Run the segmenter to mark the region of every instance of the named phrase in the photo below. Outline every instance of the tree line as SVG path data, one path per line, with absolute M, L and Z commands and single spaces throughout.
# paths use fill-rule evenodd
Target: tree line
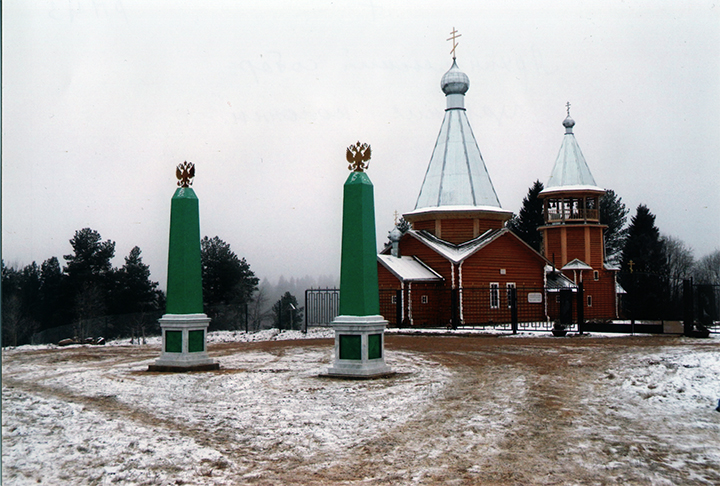
M 682 307 L 682 281 L 691 278 L 697 283 L 720 285 L 720 249 L 697 260 L 689 247 L 679 238 L 661 233 L 655 224 L 656 217 L 646 205 L 640 204 L 628 223 L 629 210 L 618 195 L 612 190 L 607 190 L 599 205 L 600 224 L 606 225 L 604 232 L 606 261 L 619 268 L 618 281 L 626 293 L 623 299 L 623 310 L 626 316 L 647 319 L 669 319 L 680 314 Z M 542 239 L 538 227 L 544 225 L 543 202 L 539 195 L 545 186 L 539 181 L 535 181 L 524 198 L 519 213 L 508 222 L 508 228 L 537 251 L 541 251 Z
M 90 336 L 139 338 L 160 332 L 157 320 L 165 311 L 165 294 L 150 277 L 150 267 L 142 261 L 142 250 L 136 245 L 125 258 L 122 267 L 114 268 L 111 263 L 115 255 L 115 242 L 103 239 L 98 232 L 89 227 L 76 231 L 70 242 L 73 252 L 63 256 L 65 266 L 54 255 L 39 265 L 34 262 L 22 268 L 14 268 L 2 262 L 2 346 L 28 344 L 34 333 L 57 330 L 59 334 L 53 338 L 73 337 L 81 340 Z M 201 240 L 201 256 L 204 311 L 211 319 L 210 330 L 237 329 L 257 330 L 269 326 L 300 330 L 304 311 L 290 291 L 280 294 L 258 287 L 259 281 L 245 259 L 237 256 L 228 243 L 217 237 L 206 237 Z M 268 303 L 268 294 L 278 297 L 273 306 Z

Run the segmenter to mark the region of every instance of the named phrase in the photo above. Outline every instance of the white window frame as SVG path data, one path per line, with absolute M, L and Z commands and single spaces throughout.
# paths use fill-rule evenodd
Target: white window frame
M 493 309 L 499 309 L 500 305 L 499 282 L 493 282 L 489 284 L 490 290 L 489 298 L 490 308 Z
M 600 277 L 599 275 L 599 271 L 598 270 L 594 270 L 593 273 L 593 277 L 595 281 L 598 281 Z
M 592 295 L 587 295 L 587 307 L 592 307 Z

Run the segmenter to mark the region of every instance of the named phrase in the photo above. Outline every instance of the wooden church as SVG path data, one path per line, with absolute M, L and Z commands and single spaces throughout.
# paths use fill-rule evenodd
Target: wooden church
M 469 123 L 464 104 L 470 78 L 458 68 L 455 57 L 451 68 L 441 78 L 441 88 L 446 97 L 447 108 L 414 210 L 402 215 L 411 227 L 404 234 L 396 227 L 389 235 L 392 243 L 378 255 L 378 272 L 382 313 L 391 325 L 430 327 L 508 323 L 511 318 L 510 298 L 516 299 L 519 322 L 548 322 L 559 318 L 560 293 L 577 292 L 582 281 L 582 310 L 585 319 L 612 319 L 617 317 L 616 269 L 605 262 L 603 228 L 599 220 L 599 201 L 605 191 L 596 185 L 572 131 L 575 122 L 568 115 L 564 122 L 565 135 L 548 183 L 540 195 L 544 202 L 545 224 L 541 228 L 544 244 L 540 254 L 505 227 L 513 213 L 502 208 Z

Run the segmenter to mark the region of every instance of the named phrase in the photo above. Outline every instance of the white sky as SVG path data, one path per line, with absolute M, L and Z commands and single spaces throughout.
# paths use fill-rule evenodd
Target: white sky
M 68 241 L 79 228 L 90 227 L 117 243 L 115 264 L 120 266 L 132 247 L 139 245 L 155 279 L 165 286 L 170 200 L 176 187 L 175 166 L 186 160 L 196 163 L 195 191 L 200 199 L 201 233 L 225 239 L 261 278 L 339 274 L 342 186 L 348 173 L 344 148 L 358 140 L 372 144 L 373 156 L 368 173 L 374 183 L 378 242 L 383 242 L 393 224 L 393 213 L 412 211 L 444 114 L 445 100 L 438 83 L 451 64 L 449 34 L 453 27 L 459 30 L 458 63 L 472 83 L 465 99 L 469 119 L 503 208 L 517 212 L 533 180 L 547 181 L 564 134 L 565 102 L 571 101 L 576 136 L 598 185 L 615 190 L 632 211 L 642 202 L 655 214 L 661 232 L 681 238 L 701 257 L 720 247 L 720 5 L 713 1 L 660 2 L 656 1 L 559 1 L 542 9 L 533 1 L 291 2 L 16 0 L 3 2 L 2 151 L 2 256 L 8 264 L 21 265 L 72 252 Z

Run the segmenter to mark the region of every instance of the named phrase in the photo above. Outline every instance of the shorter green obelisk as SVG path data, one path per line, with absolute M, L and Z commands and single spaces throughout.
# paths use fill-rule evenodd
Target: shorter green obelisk
M 335 359 L 332 367 L 328 369 L 328 376 L 355 378 L 369 378 L 388 375 L 393 372 L 384 362 L 384 332 L 387 322 L 379 313 L 379 299 L 373 185 L 365 172 L 371 153 L 370 145 L 358 143 L 347 148 L 347 159 L 352 172 L 344 184 L 343 193 L 343 216 L 339 315 L 331 323 L 335 331 Z
M 166 314 L 159 320 L 162 330 L 162 354 L 148 370 L 153 371 L 193 371 L 219 369 L 219 364 L 208 356 L 206 346 L 206 333 L 210 320 L 203 312 L 202 276 L 199 219 L 199 200 L 190 186 L 196 170 L 192 163 L 185 162 L 177 167 L 176 173 L 179 187 L 172 198 L 168 260 L 167 293 Z

